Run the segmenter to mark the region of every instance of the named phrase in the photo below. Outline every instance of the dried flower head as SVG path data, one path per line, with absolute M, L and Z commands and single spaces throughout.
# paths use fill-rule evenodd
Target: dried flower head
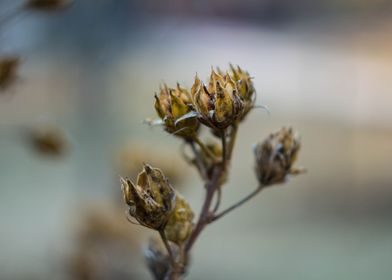
M 303 171 L 292 167 L 296 159 L 301 145 L 299 137 L 295 135 L 291 128 L 283 128 L 279 131 L 272 134 L 263 142 L 256 145 L 255 149 L 256 165 L 255 169 L 259 181 L 263 186 L 267 186 L 284 182 L 288 174 L 297 174 Z
M 245 118 L 245 117 L 250 111 L 254 106 L 255 101 L 256 93 L 252 80 L 248 72 L 240 68 L 239 66 L 235 67 L 234 66 L 230 64 L 230 69 L 231 71 L 230 75 L 232 79 L 236 84 L 238 89 L 239 95 L 244 105 L 244 109 L 242 113 L 241 119 Z
M 165 232 L 166 236 L 169 240 L 178 244 L 181 244 L 187 240 L 191 233 L 193 228 L 193 224 L 192 221 L 194 217 L 194 213 L 186 200 L 178 192 L 176 195 L 176 205 L 174 210 L 169 219 L 167 224 L 165 228 Z
M 43 11 L 53 11 L 65 8 L 66 7 L 72 3 L 72 0 L 27 0 L 25 3 L 25 8 L 32 10 Z
M 56 156 L 60 156 L 64 154 L 67 149 L 67 143 L 66 138 L 62 131 L 58 128 L 51 126 L 48 125 L 36 127 L 30 130 L 29 135 L 29 139 L 32 146 L 37 152 L 43 155 Z
M 141 225 L 158 230 L 162 230 L 166 224 L 175 207 L 175 192 L 169 183 L 167 178 L 160 169 L 154 168 L 147 164 L 144 164 L 143 171 L 138 175 L 136 185 L 128 179 L 121 178 L 122 189 L 125 201 L 129 208 L 129 214 L 137 220 Z
M 9 56 L 11 57 L 4 57 L 0 58 L 0 91 L 6 90 L 14 83 L 17 78 L 17 71 L 20 63 L 20 59 L 18 57 L 14 56 Z
M 191 105 L 191 99 L 188 91 L 181 87 L 178 83 L 176 89 L 168 88 L 166 84 L 161 88 L 159 96 L 155 94 L 155 109 L 158 115 L 162 120 L 166 130 L 167 131 L 181 137 L 188 138 L 193 138 L 197 132 L 199 125 L 199 123 L 196 117 L 188 114 L 192 112 Z
M 199 118 L 202 123 L 214 129 L 222 129 L 226 128 L 235 122 L 240 117 L 243 110 L 243 103 L 239 96 L 237 87 L 235 83 L 229 75 L 223 76 L 217 73 L 212 68 L 208 89 L 196 75 L 196 77 L 191 92 L 195 108 L 199 115 Z

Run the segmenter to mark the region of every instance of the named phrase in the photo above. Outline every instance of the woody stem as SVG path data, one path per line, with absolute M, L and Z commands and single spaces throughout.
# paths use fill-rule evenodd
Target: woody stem
M 159 230 L 159 233 L 162 240 L 168 252 L 169 257 L 171 262 L 171 266 L 174 267 L 176 266 L 176 263 L 174 255 L 171 249 L 170 245 L 168 241 L 165 233 L 164 230 Z
M 239 201 L 228 208 L 220 213 L 214 216 L 210 221 L 210 223 L 215 221 L 232 211 L 234 210 L 248 201 L 259 193 L 263 188 L 263 187 L 261 184 L 259 187 Z
M 195 143 L 197 143 L 199 146 L 203 151 L 203 152 L 215 161 L 219 161 L 218 160 L 214 154 L 209 150 L 199 138 L 195 136 L 193 139 Z
M 206 182 L 205 187 L 206 190 L 204 202 L 202 208 L 200 212 L 199 218 L 191 234 L 185 247 L 185 252 L 187 253 L 190 251 L 196 240 L 206 225 L 208 225 L 212 217 L 211 218 L 212 213 L 210 211 L 211 205 L 213 198 L 214 194 L 221 186 L 221 179 L 224 175 L 229 164 L 232 153 L 234 147 L 237 130 L 237 124 L 234 124 L 231 133 L 230 137 L 230 141 L 231 142 L 227 143 L 226 138 L 226 130 L 222 134 L 222 162 L 216 163 L 213 169 L 212 175 L 210 179 Z M 217 211 L 217 204 L 212 211 Z
M 199 170 L 203 180 L 207 180 L 207 173 L 206 168 L 204 164 L 200 155 L 200 153 L 196 148 L 194 141 L 190 141 L 188 142 L 191 147 L 192 150 L 194 154 L 195 158 L 196 165 L 198 169 Z

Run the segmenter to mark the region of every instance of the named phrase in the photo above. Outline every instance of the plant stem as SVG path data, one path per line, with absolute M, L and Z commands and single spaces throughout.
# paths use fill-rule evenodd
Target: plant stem
M 226 161 L 227 157 L 227 153 L 228 153 L 227 149 L 226 136 L 226 130 L 221 130 L 221 134 L 222 148 L 222 162 L 224 163 Z
M 185 247 L 185 253 L 188 253 L 190 251 L 196 240 L 204 228 L 211 220 L 211 214 L 210 209 L 214 194 L 221 186 L 222 182 L 221 178 L 225 173 L 230 161 L 235 142 L 237 132 L 238 124 L 233 124 L 229 145 L 226 140 L 226 130 L 222 130 L 222 162 L 215 164 L 210 180 L 206 182 L 205 187 L 206 191 L 203 205 L 199 215 L 199 218 L 194 229 L 191 234 Z M 200 140 L 195 137 L 195 142 L 199 144 Z M 214 206 L 214 211 L 217 211 L 217 205 L 219 208 L 219 204 Z
M 218 160 L 214 154 L 210 151 L 198 137 L 194 137 L 193 139 L 195 143 L 197 143 L 203 151 L 204 153 L 210 157 L 215 161 L 219 161 Z
M 224 170 L 223 165 L 218 164 L 214 167 L 212 178 L 207 182 L 205 186 L 206 190 L 204 202 L 200 213 L 199 218 L 194 229 L 191 234 L 186 245 L 185 250 L 187 252 L 189 252 L 197 238 L 208 222 L 210 213 L 209 210 L 213 199 L 213 195 L 219 182 L 220 177 Z
M 232 130 L 230 136 L 230 141 L 228 145 L 228 159 L 230 162 L 232 155 L 233 151 L 236 141 L 238 129 L 238 123 L 234 123 L 232 126 Z
M 213 213 L 216 213 L 218 211 L 220 204 L 222 195 L 222 191 L 220 186 L 216 191 L 217 196 L 215 205 L 213 211 Z
M 210 221 L 210 223 L 215 221 L 227 214 L 233 210 L 237 208 L 243 204 L 248 201 L 259 193 L 263 188 L 264 187 L 260 185 L 259 187 L 255 189 L 255 190 L 239 201 L 225 210 L 218 214 L 213 217 Z
M 206 169 L 204 164 L 202 160 L 199 152 L 196 148 L 194 141 L 188 141 L 189 145 L 190 145 L 195 157 L 196 165 L 198 169 L 199 170 L 203 180 L 207 180 L 208 177 Z
M 164 230 L 159 230 L 159 233 L 162 240 L 165 246 L 167 251 L 170 258 L 172 268 L 176 266 L 176 263 L 174 255 L 171 249 L 170 245 L 168 241 L 165 233 Z

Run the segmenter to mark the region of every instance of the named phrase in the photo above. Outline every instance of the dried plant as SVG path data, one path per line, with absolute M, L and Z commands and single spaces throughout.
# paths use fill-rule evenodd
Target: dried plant
M 227 214 L 249 200 L 265 188 L 277 184 L 284 183 L 289 175 L 296 175 L 304 171 L 293 166 L 300 148 L 300 139 L 291 128 L 283 128 L 255 146 L 255 170 L 259 185 L 254 191 L 224 211 L 220 209 L 222 187 L 227 181 L 229 169 L 239 125 L 255 106 L 256 92 L 251 78 L 248 72 L 230 65 L 230 70 L 225 73 L 218 69 L 212 69 L 208 84 L 205 84 L 196 76 L 192 89 L 188 90 L 178 85 L 174 89 L 164 85 L 155 97 L 155 109 L 160 119 L 148 123 L 162 125 L 167 132 L 180 138 L 191 147 L 193 157 L 185 160 L 197 169 L 204 182 L 205 195 L 202 208 L 196 222 L 193 221 L 194 213 L 187 201 L 171 185 L 162 170 L 145 164 L 135 183 L 127 178 L 121 180 L 124 199 L 129 208 L 129 221 L 149 228 L 158 232 L 162 240 L 162 243 L 152 242 L 145 253 L 148 266 L 155 279 L 182 279 L 186 273 L 192 248 L 205 227 Z M 220 139 L 220 142 L 204 142 L 198 137 L 201 126 L 208 127 L 212 135 Z

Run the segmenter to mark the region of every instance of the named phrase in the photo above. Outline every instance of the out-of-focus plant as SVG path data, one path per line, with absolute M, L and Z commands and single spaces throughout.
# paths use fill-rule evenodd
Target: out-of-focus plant
M 142 236 L 135 228 L 129 227 L 125 221 L 116 218 L 119 214 L 123 212 L 117 203 L 115 204 L 110 201 L 103 200 L 97 205 L 86 206 L 85 201 L 81 205 L 76 207 L 79 214 L 73 229 L 73 244 L 66 260 L 66 265 L 69 275 L 66 279 L 83 280 L 114 279 L 122 280 L 127 279 L 139 279 L 135 273 L 137 264 L 137 257 L 132 250 L 138 248 Z
M 18 75 L 17 73 L 20 62 L 20 59 L 16 56 L 3 56 L 5 57 L 0 57 L 0 92 L 4 92 L 10 88 L 14 83 L 17 79 Z
M 7 14 L 0 14 L 0 29 L 12 20 L 22 14 L 26 12 L 53 12 L 67 7 L 74 2 L 71 0 L 26 0 L 9 13 Z M 14 83 L 17 79 L 17 72 L 20 65 L 20 58 L 14 55 L 12 56 L 4 56 L 4 55 L 0 57 L 0 93 L 5 91 L 9 89 Z
M 145 164 L 135 183 L 127 178 L 122 178 L 121 183 L 125 202 L 129 206 L 128 218 L 131 222 L 147 227 L 158 232 L 163 243 L 152 242 L 145 253 L 148 266 L 155 279 L 182 279 L 186 274 L 192 249 L 199 236 L 207 226 L 243 204 L 267 187 L 286 182 L 288 176 L 302 173 L 303 170 L 294 167 L 300 147 L 300 138 L 291 128 L 283 128 L 255 146 L 255 168 L 258 185 L 254 191 L 225 210 L 220 209 L 222 186 L 227 182 L 229 169 L 239 125 L 255 106 L 256 91 L 249 73 L 241 68 L 230 65 L 230 70 L 226 72 L 212 69 L 209 81 L 206 85 L 197 76 L 190 91 L 178 85 L 174 89 L 164 85 L 161 89 L 159 95 L 155 95 L 155 109 L 160 119 L 149 122 L 153 124 L 161 124 L 167 132 L 184 140 L 191 148 L 193 157 L 185 160 L 197 169 L 204 182 L 205 195 L 202 208 L 196 222 L 194 222 L 194 213 L 185 198 L 174 189 L 161 169 Z M 199 137 L 199 131 L 202 126 L 209 128 L 211 134 L 221 140 L 214 142 L 202 141 Z
M 40 155 L 48 156 L 57 157 L 63 156 L 67 151 L 69 147 L 66 137 L 63 131 L 58 127 L 50 125 L 40 125 L 28 129 L 27 136 L 28 141 L 31 145 L 32 149 Z

